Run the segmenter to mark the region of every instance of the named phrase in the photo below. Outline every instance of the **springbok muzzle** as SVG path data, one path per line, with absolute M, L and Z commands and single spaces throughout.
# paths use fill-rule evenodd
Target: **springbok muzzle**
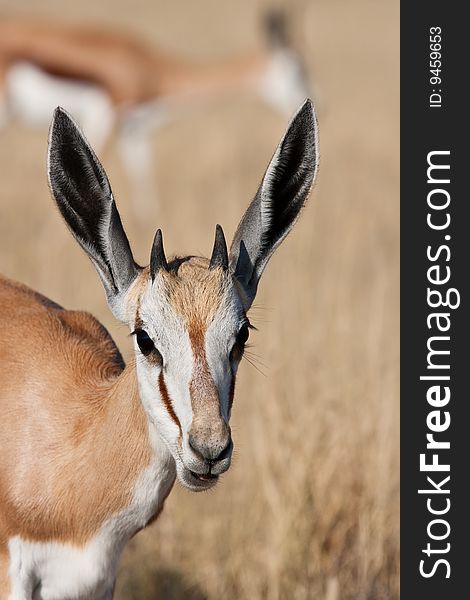
M 220 416 L 217 420 L 207 421 L 202 422 L 198 419 L 194 420 L 188 436 L 188 440 L 190 448 L 198 458 L 208 465 L 212 467 L 213 472 L 219 472 L 220 466 L 224 471 L 229 467 L 233 446 L 230 428 Z

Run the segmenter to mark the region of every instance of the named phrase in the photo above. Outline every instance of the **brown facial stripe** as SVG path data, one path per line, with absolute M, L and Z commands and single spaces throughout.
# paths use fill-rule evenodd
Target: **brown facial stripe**
M 175 412 L 170 398 L 168 392 L 164 379 L 163 370 L 161 370 L 159 374 L 159 378 L 158 380 L 160 393 L 165 406 L 170 416 L 175 423 L 178 427 L 181 435 L 182 435 L 182 430 L 181 425 L 177 416 Z
M 164 404 L 170 416 L 178 427 L 181 437 L 182 435 L 182 430 L 180 422 L 174 410 L 167 388 L 164 378 L 163 371 L 161 369 L 158 379 L 159 391 Z M 140 297 L 139 299 L 136 313 L 135 324 L 135 329 L 143 329 L 143 322 L 140 316 Z M 146 357 L 146 358 L 157 364 L 161 364 L 161 358 L 152 354 Z

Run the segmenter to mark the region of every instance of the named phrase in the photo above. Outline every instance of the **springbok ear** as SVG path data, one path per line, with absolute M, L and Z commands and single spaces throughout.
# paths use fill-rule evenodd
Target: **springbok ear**
M 75 238 L 86 252 L 96 268 L 105 288 L 109 305 L 117 318 L 123 319 L 118 299 L 129 287 L 139 272 L 139 268 L 134 261 L 128 240 L 125 234 L 106 173 L 91 148 L 70 116 L 60 107 L 55 110 L 49 136 L 48 161 L 48 175 L 51 191 L 61 213 Z
M 231 270 L 244 288 L 249 306 L 253 302 L 259 281 L 266 265 L 273 253 L 292 228 L 298 217 L 301 209 L 304 205 L 314 181 L 318 164 L 317 124 L 312 101 L 307 99 L 292 120 L 268 167 L 255 197 L 243 217 L 236 231 L 230 250 L 230 262 Z

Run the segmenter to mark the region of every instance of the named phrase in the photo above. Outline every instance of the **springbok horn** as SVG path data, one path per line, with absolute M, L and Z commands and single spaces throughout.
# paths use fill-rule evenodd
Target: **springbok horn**
M 158 271 L 163 268 L 163 269 L 168 270 L 168 265 L 163 246 L 162 232 L 159 228 L 155 235 L 153 243 L 151 252 L 150 265 L 150 274 L 153 282 Z
M 224 270 L 228 270 L 228 255 L 227 246 L 225 238 L 222 227 L 217 224 L 216 226 L 215 239 L 211 258 L 210 262 L 209 269 L 220 267 Z

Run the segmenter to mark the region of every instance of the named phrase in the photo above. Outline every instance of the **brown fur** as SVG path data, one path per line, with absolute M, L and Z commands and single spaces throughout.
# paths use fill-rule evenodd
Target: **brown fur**
M 213 65 L 198 65 L 165 55 L 132 38 L 122 34 L 91 29 L 84 27 L 24 20 L 0 20 L 0 85 L 9 65 L 19 61 L 28 61 L 48 72 L 65 78 L 82 80 L 99 85 L 108 93 L 116 107 L 124 108 L 160 97 L 189 93 L 211 92 L 251 84 L 262 73 L 265 66 L 265 56 L 257 55 Z
M 226 282 L 226 276 L 222 269 L 208 269 L 209 262 L 206 258 L 198 257 L 191 257 L 181 260 L 175 259 L 178 264 L 177 268 L 168 272 L 163 272 L 164 282 L 169 301 L 176 313 L 185 319 L 189 330 L 193 328 L 204 331 L 213 318 L 219 306 Z
M 195 437 L 220 439 L 225 437 L 227 428 L 220 412 L 220 404 L 218 390 L 211 375 L 205 351 L 205 333 L 219 306 L 227 283 L 227 275 L 221 268 L 209 270 L 207 258 L 191 257 L 190 259 L 182 261 L 176 272 L 164 274 L 166 288 L 169 300 L 175 311 L 185 319 L 194 356 L 194 366 L 192 379 L 190 383 L 190 394 L 193 411 L 193 420 L 190 433 Z
M 9 557 L 5 549 L 0 548 L 0 598 L 4 599 L 8 598 L 11 591 L 10 579 L 8 571 Z
M 139 399 L 134 364 L 123 369 L 117 349 L 104 328 L 88 313 L 66 311 L 25 287 L 0 277 L 1 335 L 0 348 L 2 425 L 0 432 L 0 553 L 11 536 L 18 535 L 25 539 L 39 541 L 51 539 L 79 544 L 85 543 L 110 516 L 129 504 L 136 479 L 151 459 L 146 416 Z
M 227 427 L 220 411 L 220 404 L 218 391 L 210 372 L 205 351 L 204 340 L 204 330 L 193 323 L 188 330 L 194 355 L 194 366 L 192 379 L 190 383 L 190 394 L 193 411 L 193 419 L 190 432 L 193 437 L 209 440 L 214 439 L 223 439 L 226 435 Z
M 84 545 L 112 515 L 129 505 L 136 481 L 151 459 L 147 419 L 139 397 L 134 364 L 124 367 L 119 351 L 102 325 L 86 312 L 68 311 L 25 286 L 0 277 L 1 335 L 0 342 L 0 405 L 3 417 L 0 436 L 0 557 L 6 554 L 8 540 L 15 536 L 37 542 L 53 540 Z M 205 332 L 223 297 L 227 275 L 220 269 L 209 270 L 207 259 L 192 258 L 181 262 L 175 271 L 163 274 L 169 299 L 175 310 L 185 316 L 195 358 L 194 374 L 189 388 L 194 409 L 192 435 L 221 440 L 230 433 L 220 414 L 218 392 L 210 373 L 204 347 Z M 159 383 L 162 397 L 170 414 L 181 429 L 161 375 Z M 131 295 L 138 305 L 138 295 L 148 274 L 144 269 Z M 4 570 L 4 560 L 0 560 L 0 568 Z M 0 570 L 0 580 L 7 576 Z
M 162 400 L 170 416 L 175 423 L 179 427 L 180 436 L 182 436 L 182 430 L 180 422 L 174 410 L 167 388 L 164 378 L 163 369 L 159 375 L 158 385 Z

